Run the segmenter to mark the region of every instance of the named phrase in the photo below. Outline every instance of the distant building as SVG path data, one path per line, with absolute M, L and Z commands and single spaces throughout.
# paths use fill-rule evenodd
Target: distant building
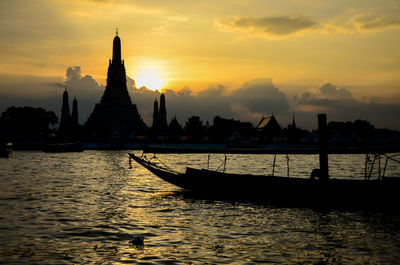
M 169 139 L 172 141 L 179 141 L 180 138 L 183 134 L 183 129 L 181 125 L 179 123 L 176 117 L 174 117 L 171 121 L 168 127 Z
M 160 99 L 159 120 L 159 124 L 160 130 L 162 132 L 166 132 L 168 129 L 167 119 L 166 104 L 165 95 L 163 94 L 161 94 Z
M 158 103 L 156 99 L 154 103 L 153 120 L 152 127 L 153 133 L 154 135 L 163 136 L 169 135 L 168 134 L 168 126 L 167 119 L 166 104 L 165 95 L 161 93 L 160 100 L 160 106 L 158 110 Z
M 93 111 L 85 124 L 92 136 L 101 139 L 107 139 L 111 136 L 116 137 L 127 138 L 147 131 L 147 127 L 140 116 L 136 104 L 133 104 L 129 95 L 126 82 L 126 72 L 123 59 L 121 61 L 121 41 L 117 32 L 113 42 L 113 50 L 112 61 L 110 58 L 107 76 L 107 84 L 103 95 L 100 102 L 96 104 Z
M 153 130 L 156 130 L 158 127 L 159 116 L 158 111 L 158 103 L 157 99 L 155 99 L 154 104 L 153 117 L 153 121 L 152 126 Z
M 290 130 L 291 129 L 292 130 L 296 130 L 297 128 L 295 120 L 294 113 L 293 115 L 292 124 L 288 126 Z
M 58 129 L 57 132 L 57 136 L 65 140 L 67 139 L 69 140 L 73 140 L 73 138 L 77 138 L 79 133 L 80 127 L 78 120 L 78 105 L 76 97 L 74 98 L 73 103 L 72 113 L 70 113 L 69 102 L 69 98 L 67 89 L 66 88 L 63 94 L 63 100 L 62 104 L 60 124 Z
M 221 118 L 221 117 L 217 115 L 214 118 L 212 127 L 206 124 L 206 132 L 210 137 L 212 141 L 220 143 L 226 142 L 239 141 L 249 140 L 253 136 L 254 132 L 254 128 L 252 124 L 248 122 L 242 122 L 238 120 Z
M 290 143 L 297 143 L 300 135 L 301 130 L 297 129 L 297 126 L 296 126 L 294 114 L 293 113 L 293 117 L 292 124 L 289 124 L 287 127 L 287 142 Z
M 73 106 L 71 116 L 73 126 L 75 126 L 79 125 L 78 112 L 78 105 L 76 97 L 75 97 L 73 101 Z
M 263 140 L 271 140 L 274 138 L 281 136 L 282 129 L 276 119 L 272 114 L 271 116 L 263 117 L 259 123 L 256 128 L 258 135 L 262 137 Z
M 61 111 L 61 115 L 60 124 L 58 130 L 58 134 L 64 136 L 65 136 L 69 135 L 71 130 L 72 122 L 69 105 L 69 101 L 68 92 L 66 88 L 63 94 L 63 98 Z

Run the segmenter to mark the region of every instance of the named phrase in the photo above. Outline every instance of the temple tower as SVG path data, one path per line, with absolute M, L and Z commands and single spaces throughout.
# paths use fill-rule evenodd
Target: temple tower
M 296 130 L 297 129 L 295 120 L 295 116 L 293 112 L 293 118 L 292 122 L 291 127 L 292 130 Z
M 78 106 L 76 96 L 73 101 L 73 105 L 71 117 L 72 119 L 72 123 L 74 126 L 79 125 L 78 116 Z
M 111 136 L 118 136 L 126 139 L 134 134 L 145 132 L 148 128 L 139 115 L 136 104 L 133 104 L 129 95 L 126 82 L 126 72 L 124 64 L 124 60 L 121 60 L 121 41 L 117 31 L 113 44 L 112 59 L 109 60 L 109 63 L 107 75 L 107 84 L 103 95 L 99 103 L 95 105 L 95 107 L 86 124 L 93 137 L 104 139 L 106 139 Z
M 159 113 L 158 112 L 158 104 L 157 99 L 155 99 L 154 104 L 153 117 L 153 121 L 152 126 L 153 130 L 157 130 L 158 128 Z
M 155 99 L 154 104 L 153 119 L 152 130 L 154 134 L 160 136 L 164 136 L 168 135 L 168 127 L 166 109 L 166 104 L 165 95 L 161 93 L 160 100 L 160 104 L 159 108 L 158 105 L 157 99 Z
M 165 95 L 163 94 L 161 94 L 160 99 L 159 119 L 159 124 L 160 134 L 163 135 L 167 135 L 168 130 L 167 115 L 166 108 L 166 104 Z
M 119 37 L 118 36 L 118 29 L 116 32 L 116 35 L 113 41 L 113 53 L 112 62 L 116 64 L 121 64 L 121 41 Z
M 70 131 L 72 120 L 71 120 L 69 104 L 69 101 L 68 92 L 66 88 L 63 94 L 63 99 L 62 103 L 61 116 L 60 123 L 58 131 L 61 135 L 66 135 Z

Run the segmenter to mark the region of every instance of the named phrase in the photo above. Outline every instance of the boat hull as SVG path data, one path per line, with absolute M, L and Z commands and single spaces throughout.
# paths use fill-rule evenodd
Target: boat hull
M 399 208 L 400 195 L 399 197 L 400 180 L 396 178 L 386 178 L 380 181 L 376 180 L 355 180 L 333 179 L 326 181 L 314 180 L 307 178 L 291 178 L 275 176 L 225 173 L 201 169 L 187 168 L 185 173 L 181 173 L 165 170 L 156 166 L 152 163 L 130 154 L 131 158 L 146 168 L 160 178 L 170 183 L 189 191 L 197 196 L 209 198 L 259 201 L 262 202 L 269 202 L 281 205 L 294 206 L 333 207 L 339 207 L 388 208 Z

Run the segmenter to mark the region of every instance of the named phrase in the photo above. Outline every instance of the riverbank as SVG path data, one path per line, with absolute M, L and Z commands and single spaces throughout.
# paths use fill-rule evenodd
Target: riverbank
M 242 154 L 319 154 L 319 145 L 313 145 L 281 144 L 271 144 L 267 145 L 259 144 L 235 145 L 229 144 L 207 144 L 203 143 L 199 144 L 179 143 L 180 144 L 172 143 L 125 143 L 113 144 L 105 142 L 100 142 L 96 143 L 91 142 L 76 143 L 81 146 L 82 150 L 142 150 L 149 153 L 209 153 Z M 352 154 L 375 153 L 400 153 L 400 145 L 360 145 L 356 146 L 352 145 L 328 145 L 328 152 L 332 154 Z M 13 150 L 46 150 L 47 143 L 14 143 Z

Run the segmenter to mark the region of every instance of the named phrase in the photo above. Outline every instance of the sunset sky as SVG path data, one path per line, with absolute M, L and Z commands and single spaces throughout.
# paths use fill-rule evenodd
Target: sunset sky
M 84 122 L 103 93 L 109 60 L 112 50 L 112 41 L 117 27 L 122 43 L 122 53 L 128 76 L 137 82 L 135 88 L 129 79 L 131 98 L 149 125 L 153 103 L 156 93 L 151 90 L 160 89 L 166 90 L 168 118 L 176 116 L 182 123 L 188 116 L 198 115 L 211 122 L 215 115 L 256 123 L 264 115 L 275 114 L 283 126 L 290 122 L 294 112 L 299 125 L 308 129 L 316 126 L 316 113 L 326 112 L 330 120 L 345 120 L 367 119 L 377 127 L 400 129 L 400 0 L 338 0 L 334 1 L 316 0 L 216 0 L 210 1 L 156 0 L 0 0 L 0 112 L 12 105 L 26 105 L 41 106 L 60 113 L 63 85 L 69 86 L 70 95 L 79 98 L 80 122 Z

